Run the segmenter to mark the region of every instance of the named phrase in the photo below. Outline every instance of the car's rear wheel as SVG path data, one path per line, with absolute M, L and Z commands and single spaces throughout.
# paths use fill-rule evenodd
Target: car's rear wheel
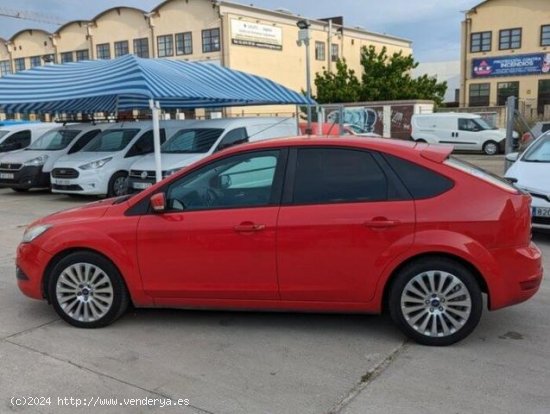
M 128 177 L 127 173 L 123 172 L 116 172 L 111 178 L 108 185 L 108 192 L 107 197 L 118 197 L 127 194 L 128 186 Z
M 96 328 L 106 326 L 113 322 L 123 314 L 129 305 L 129 296 L 125 285 L 119 272 L 111 262 L 102 256 L 91 252 L 74 252 L 61 260 L 53 267 L 48 288 L 49 298 L 59 316 L 71 325 L 83 328 Z
M 441 346 L 450 345 L 467 337 L 476 327 L 480 319 L 482 311 L 482 297 L 480 288 L 473 274 L 460 263 L 444 258 L 433 257 L 421 259 L 405 266 L 398 274 L 391 287 L 389 298 L 389 307 L 392 318 L 405 334 L 420 344 Z
M 494 155 L 498 154 L 499 150 L 499 144 L 494 141 L 489 141 L 483 144 L 483 152 L 487 155 Z

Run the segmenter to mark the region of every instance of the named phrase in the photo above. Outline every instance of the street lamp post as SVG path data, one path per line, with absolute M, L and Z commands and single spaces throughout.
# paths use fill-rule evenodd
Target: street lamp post
M 312 122 L 312 111 L 310 103 L 311 99 L 310 59 L 310 41 L 311 37 L 309 29 L 311 25 L 308 20 L 301 20 L 296 23 L 299 29 L 297 44 L 300 46 L 305 45 L 306 53 L 306 92 L 308 101 L 307 108 L 307 127 L 306 134 L 311 135 L 312 133 L 311 120 Z

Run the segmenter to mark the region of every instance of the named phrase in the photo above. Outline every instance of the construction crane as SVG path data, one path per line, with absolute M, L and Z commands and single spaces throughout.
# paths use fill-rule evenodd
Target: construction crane
M 64 25 L 65 21 L 55 16 L 30 11 L 22 10 L 16 10 L 12 9 L 0 8 L 0 17 L 6 17 L 16 19 L 34 21 L 48 24 L 57 25 Z

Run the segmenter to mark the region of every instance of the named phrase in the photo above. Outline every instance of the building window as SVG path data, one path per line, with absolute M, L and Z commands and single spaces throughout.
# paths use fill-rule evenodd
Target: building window
M 114 47 L 115 57 L 118 57 L 123 56 L 129 54 L 129 45 L 128 41 L 119 41 L 114 43 Z
M 502 106 L 506 105 L 507 98 L 511 96 L 519 97 L 519 82 L 504 82 L 498 83 L 497 88 L 497 105 Z
M 65 53 L 61 53 L 60 58 L 61 56 L 61 63 L 64 63 L 73 62 L 73 52 L 63 52 Z
M 86 48 L 86 50 L 80 50 L 76 51 L 76 61 L 77 61 L 89 60 L 89 52 Z
M 541 27 L 541 46 L 550 46 L 550 25 L 545 25 Z
M 26 69 L 25 62 L 25 58 L 18 58 L 14 60 L 15 72 L 22 71 Z
M 133 43 L 133 47 L 134 53 L 137 56 L 141 58 L 148 58 L 150 57 L 149 52 L 149 46 L 148 39 L 146 38 L 141 38 L 139 39 L 134 39 Z
M 500 31 L 500 37 L 499 48 L 500 50 L 517 49 L 521 48 L 522 36 L 522 28 L 517 28 L 515 29 L 508 29 Z
M 193 53 L 192 40 L 192 32 L 186 32 L 184 33 L 180 33 L 176 34 L 176 55 L 188 55 Z
M 99 44 L 96 46 L 97 52 L 97 59 L 107 59 L 107 60 L 111 58 L 110 51 L 110 46 L 109 42 L 104 44 Z
M 11 65 L 9 60 L 3 60 L 5 61 L 0 61 L 0 77 L 10 74 L 11 74 Z
M 202 49 L 203 53 L 206 53 L 220 51 L 220 32 L 219 27 L 215 29 L 208 29 L 202 31 Z
M 30 57 L 30 65 L 31 69 L 33 67 L 41 66 L 42 64 L 42 60 L 41 56 L 32 56 L 34 57 Z
M 491 51 L 492 47 L 492 32 L 488 31 L 489 32 L 485 32 L 471 33 L 470 53 L 482 52 L 486 52 Z
M 331 44 L 331 61 L 334 62 L 338 61 L 339 57 L 339 45 L 337 44 Z
M 545 114 L 545 108 L 550 106 L 550 80 L 539 80 L 538 99 L 538 113 L 542 115 Z
M 485 106 L 489 106 L 490 100 L 490 83 L 481 83 L 479 84 L 471 84 L 469 88 L 469 106 L 474 107 Z
M 171 35 L 165 35 L 161 36 L 157 37 L 158 52 L 158 56 L 161 57 L 167 57 L 172 56 L 174 55 L 173 44 L 173 36 Z
M 325 43 L 323 42 L 316 41 L 315 44 L 315 59 L 320 61 L 324 61 L 326 59 L 325 50 Z

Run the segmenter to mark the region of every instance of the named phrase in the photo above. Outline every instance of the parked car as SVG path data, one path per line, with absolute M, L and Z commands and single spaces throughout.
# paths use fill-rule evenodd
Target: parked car
M 515 186 L 529 193 L 532 197 L 532 223 L 534 228 L 545 229 L 550 229 L 550 132 L 546 132 L 535 141 L 520 155 L 519 153 L 512 153 L 507 155 L 507 160 L 515 163 L 507 170 L 505 175 L 507 179 L 514 183 Z
M 546 132 L 550 131 L 550 121 L 542 121 L 536 123 L 531 129 L 531 131 L 523 134 L 522 139 L 522 144 L 529 144 L 536 139 Z
M 435 113 L 433 114 L 417 114 L 412 116 L 412 132 L 411 136 L 414 141 L 419 142 L 451 144 L 458 150 L 481 151 L 488 155 L 494 155 L 504 151 L 506 136 L 506 130 L 490 126 L 480 115 L 465 113 Z M 517 146 L 518 133 L 514 131 L 515 146 Z
M 236 146 L 200 161 L 136 195 L 105 200 L 51 215 L 29 225 L 17 250 L 17 277 L 20 290 L 34 299 L 46 298 L 65 321 L 79 328 L 105 327 L 121 316 L 130 303 L 137 307 L 165 307 L 378 313 L 387 310 L 405 333 L 422 344 L 449 345 L 472 333 L 482 315 L 482 292 L 488 294 L 488 309 L 495 310 L 527 300 L 536 293 L 542 280 L 541 251 L 531 242 L 530 197 L 503 180 L 449 156 L 452 148 L 381 139 L 339 138 L 296 138 L 265 141 Z
M 236 118 L 190 121 L 167 141 L 162 147 L 162 176 L 166 177 L 193 163 L 213 153 L 232 146 L 248 142 L 253 142 L 273 138 L 296 135 L 297 129 L 296 120 L 292 118 L 264 117 L 256 117 L 252 118 Z M 129 173 L 128 190 L 132 192 L 137 192 L 149 187 L 156 182 L 155 162 L 154 153 L 136 161 L 131 165 Z
M 15 151 L 4 156 L 0 161 L 0 187 L 8 187 L 16 191 L 26 191 L 32 188 L 45 188 L 50 187 L 50 174 L 54 164 L 61 156 L 78 152 L 97 135 L 110 125 L 106 123 L 91 125 L 82 124 L 58 127 L 47 132 L 23 150 Z
M 26 148 L 43 134 L 48 131 L 59 126 L 58 124 L 52 123 L 13 123 L 13 124 L 0 127 L 0 157 L 7 152 Z
M 126 193 L 128 172 L 130 166 L 137 159 L 154 151 L 154 146 L 152 122 L 147 121 L 143 122 L 128 122 L 113 124 L 107 129 L 95 137 L 77 153 L 63 156 L 57 160 L 51 172 L 51 184 L 52 192 L 70 194 L 119 196 Z M 181 127 L 183 121 L 162 121 L 160 133 L 162 142 Z

